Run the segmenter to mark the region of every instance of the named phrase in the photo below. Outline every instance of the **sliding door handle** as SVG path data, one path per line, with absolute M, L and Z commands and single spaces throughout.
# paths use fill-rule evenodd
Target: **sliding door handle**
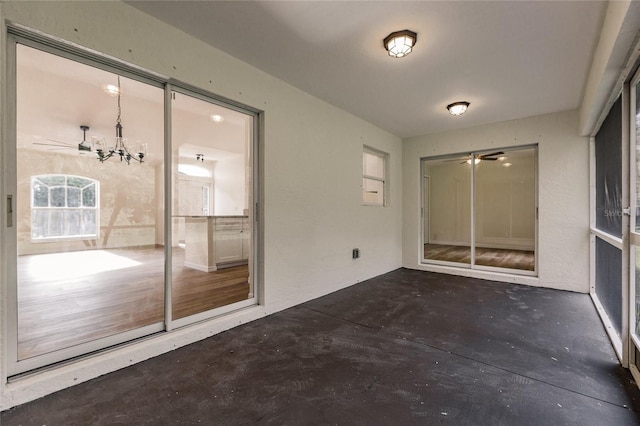
M 13 200 L 12 195 L 7 195 L 7 204 L 6 208 L 7 214 L 7 227 L 9 228 L 13 226 Z

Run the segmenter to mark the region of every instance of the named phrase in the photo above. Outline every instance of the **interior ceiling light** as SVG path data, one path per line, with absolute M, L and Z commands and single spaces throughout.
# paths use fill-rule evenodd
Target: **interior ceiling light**
M 417 41 L 417 35 L 415 32 L 408 30 L 404 30 L 390 33 L 383 41 L 384 46 L 390 57 L 400 58 L 406 56 L 411 52 Z
M 457 116 L 461 115 L 466 111 L 470 104 L 470 103 L 465 101 L 461 101 L 459 102 L 455 102 L 447 106 L 447 109 L 451 115 Z
M 509 162 L 501 164 L 505 167 L 509 167 L 512 166 L 512 163 Z
M 220 123 L 225 120 L 224 119 L 221 115 L 216 114 L 212 115 L 211 116 L 211 120 L 217 123 Z
M 116 155 L 119 155 L 121 161 L 125 161 L 128 165 L 132 159 L 141 163 L 146 155 L 146 144 L 141 144 L 137 151 L 132 151 L 130 147 L 127 144 L 127 139 L 123 137 L 122 132 L 123 128 L 121 124 L 121 94 L 120 77 L 118 74 L 117 81 L 117 112 L 116 133 L 116 137 L 113 145 L 107 145 L 104 139 L 98 142 L 96 151 L 98 155 L 98 159 L 102 163 Z

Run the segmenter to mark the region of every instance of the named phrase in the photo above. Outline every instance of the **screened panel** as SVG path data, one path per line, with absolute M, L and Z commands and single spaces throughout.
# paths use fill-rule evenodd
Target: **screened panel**
M 596 228 L 609 234 L 618 237 L 622 236 L 622 156 L 622 100 L 619 96 L 595 137 L 596 185 Z
M 596 293 L 607 314 L 612 322 L 618 334 L 621 335 L 622 324 L 622 251 L 609 243 L 597 237 L 596 238 Z

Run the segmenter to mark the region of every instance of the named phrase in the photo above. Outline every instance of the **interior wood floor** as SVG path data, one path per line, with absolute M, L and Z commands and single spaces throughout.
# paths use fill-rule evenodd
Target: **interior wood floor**
M 481 248 L 477 247 L 475 251 L 475 265 L 532 271 L 535 271 L 535 255 L 533 251 L 503 249 L 487 248 Z M 424 244 L 424 259 L 470 264 L 471 260 L 471 251 L 470 247 L 464 246 L 442 245 L 436 244 Z
M 102 250 L 23 256 L 18 256 L 18 359 L 24 359 L 138 328 L 162 322 L 164 318 L 164 248 Z M 178 319 L 247 299 L 250 292 L 247 265 L 238 266 L 207 273 L 184 267 L 184 250 L 176 246 L 173 250 L 172 317 Z

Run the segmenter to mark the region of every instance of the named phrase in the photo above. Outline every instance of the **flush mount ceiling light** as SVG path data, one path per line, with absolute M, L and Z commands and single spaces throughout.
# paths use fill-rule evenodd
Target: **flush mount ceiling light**
M 411 52 L 417 41 L 417 35 L 415 32 L 408 30 L 404 30 L 390 33 L 383 41 L 384 46 L 390 57 L 400 58 L 406 56 Z
M 225 120 L 224 119 L 221 115 L 216 114 L 212 115 L 211 116 L 211 120 L 217 123 L 220 123 Z
M 447 105 L 447 109 L 451 115 L 453 115 L 457 116 L 461 115 L 466 111 L 470 104 L 469 102 L 463 101 L 459 101 L 461 102 L 457 102 Z

